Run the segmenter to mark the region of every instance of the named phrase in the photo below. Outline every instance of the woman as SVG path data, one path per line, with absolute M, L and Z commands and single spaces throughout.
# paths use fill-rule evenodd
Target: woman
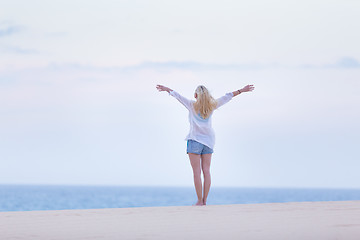
M 236 91 L 227 93 L 222 97 L 216 100 L 212 97 L 206 87 L 202 86 L 198 86 L 195 91 L 194 98 L 195 96 L 196 101 L 190 100 L 182 96 L 178 93 L 167 87 L 161 85 L 157 85 L 157 89 L 160 91 L 167 91 L 170 95 L 174 97 L 189 110 L 190 131 L 186 138 L 187 142 L 187 151 L 193 171 L 194 181 L 195 188 L 198 200 L 195 205 L 199 206 L 206 205 L 207 198 L 210 188 L 211 183 L 210 168 L 211 159 L 215 142 L 215 135 L 211 125 L 211 118 L 213 111 L 228 102 L 234 97 L 244 92 L 254 91 L 253 85 L 248 85 L 241 89 Z M 204 186 L 202 186 L 201 173 L 201 169 L 204 177 Z

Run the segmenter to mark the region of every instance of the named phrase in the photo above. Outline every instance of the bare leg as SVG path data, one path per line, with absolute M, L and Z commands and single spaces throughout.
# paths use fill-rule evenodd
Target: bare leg
M 202 155 L 201 156 L 201 165 L 204 177 L 204 189 L 203 200 L 203 204 L 206 205 L 207 197 L 210 189 L 211 183 L 210 167 L 212 154 L 204 154 Z
M 200 155 L 191 153 L 188 153 L 192 168 L 193 169 L 194 181 L 195 188 L 198 199 L 196 205 L 203 205 L 202 193 L 202 189 L 201 172 Z

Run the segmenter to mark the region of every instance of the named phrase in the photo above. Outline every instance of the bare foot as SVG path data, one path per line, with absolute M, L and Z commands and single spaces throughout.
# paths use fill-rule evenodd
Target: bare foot
M 206 200 L 203 200 L 203 205 L 206 205 Z
M 195 206 L 203 206 L 203 201 L 198 200 L 196 204 L 192 205 Z

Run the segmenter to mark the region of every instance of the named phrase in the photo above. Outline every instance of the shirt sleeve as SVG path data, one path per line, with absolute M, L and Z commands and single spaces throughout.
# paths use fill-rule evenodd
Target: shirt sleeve
M 229 93 L 227 93 L 223 96 L 217 99 L 217 105 L 216 109 L 217 109 L 228 102 L 233 98 L 233 93 L 231 92 Z
M 174 91 L 171 91 L 169 94 L 174 97 L 182 104 L 188 109 L 190 110 L 191 108 L 191 100 L 188 99 L 182 96 L 178 93 Z

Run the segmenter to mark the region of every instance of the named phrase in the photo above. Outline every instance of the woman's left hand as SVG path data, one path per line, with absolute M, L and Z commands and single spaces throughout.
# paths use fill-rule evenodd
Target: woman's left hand
M 243 92 L 247 92 L 252 91 L 254 90 L 254 86 L 252 85 L 247 85 L 239 91 Z

